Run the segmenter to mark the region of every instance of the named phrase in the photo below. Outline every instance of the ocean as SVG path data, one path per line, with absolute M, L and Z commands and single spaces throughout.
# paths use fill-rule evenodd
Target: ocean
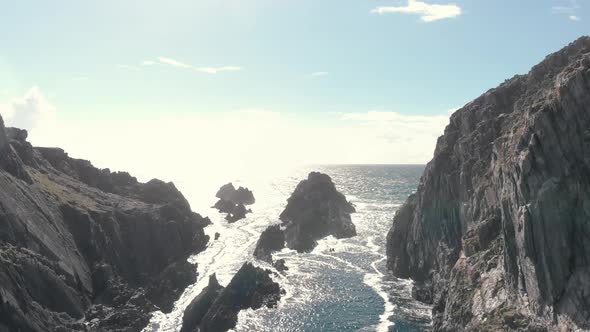
M 430 307 L 411 299 L 411 281 L 397 279 L 388 273 L 385 266 L 385 241 L 395 211 L 416 188 L 424 167 L 420 165 L 327 165 L 302 167 L 282 173 L 276 172 L 254 176 L 245 175 L 218 183 L 217 188 L 229 181 L 252 189 L 257 201 L 251 207 L 253 212 L 244 219 L 232 224 L 225 222 L 224 215 L 209 207 L 215 203 L 215 190 L 207 186 L 192 191 L 193 199 L 187 195 L 195 211 L 209 217 L 213 223 L 205 229 L 211 239 L 207 250 L 190 258 L 197 266 L 199 275 L 196 283 L 187 289 L 169 314 L 155 313 L 145 332 L 171 332 L 180 330 L 184 308 L 207 284 L 209 275 L 215 272 L 220 283 L 226 285 L 244 262 L 250 261 L 259 266 L 273 270 L 272 266 L 256 260 L 252 254 L 260 233 L 270 225 L 280 222 L 278 218 L 295 186 L 311 171 L 319 171 L 330 175 L 337 188 L 355 205 L 357 212 L 351 216 L 359 235 L 349 239 L 326 238 L 310 253 L 299 254 L 287 249 L 275 254 L 274 259 L 285 259 L 289 271 L 272 276 L 287 291 L 277 308 L 241 311 L 235 331 L 339 331 L 392 331 L 401 332 L 430 330 Z M 215 232 L 222 234 L 217 241 L 213 240 Z M 196 203 L 194 197 L 199 197 Z

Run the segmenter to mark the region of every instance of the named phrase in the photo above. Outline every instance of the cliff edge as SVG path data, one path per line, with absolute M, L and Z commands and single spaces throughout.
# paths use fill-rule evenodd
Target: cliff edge
M 417 190 L 397 212 L 387 239 L 388 268 L 397 276 L 417 280 L 417 295 L 433 302 L 434 329 L 440 331 L 471 330 L 511 330 L 534 331 L 589 330 L 590 323 L 590 37 L 582 37 L 558 52 L 550 55 L 527 74 L 516 76 L 484 94 L 453 114 L 443 136 L 439 138 L 432 161 L 427 165 Z

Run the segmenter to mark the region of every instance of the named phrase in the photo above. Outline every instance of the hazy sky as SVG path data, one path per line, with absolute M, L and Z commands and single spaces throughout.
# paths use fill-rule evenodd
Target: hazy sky
M 30 128 L 30 139 L 37 145 L 60 145 L 73 155 L 93 160 L 99 166 L 162 174 L 179 163 L 219 170 L 222 164 L 227 168 L 255 168 L 262 164 L 329 163 L 424 163 L 431 158 L 435 142 L 448 121 L 449 111 L 462 105 L 515 74 L 524 73 L 543 57 L 590 31 L 590 0 L 412 0 L 408 1 L 386 0 L 225 0 L 59 1 L 0 0 L 0 110 L 8 124 Z

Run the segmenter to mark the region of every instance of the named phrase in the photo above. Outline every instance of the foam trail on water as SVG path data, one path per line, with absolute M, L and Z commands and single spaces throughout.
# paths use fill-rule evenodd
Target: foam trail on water
M 202 209 L 214 222 L 204 230 L 211 238 L 207 250 L 188 259 L 198 265 L 198 275 L 196 283 L 187 288 L 170 314 L 154 313 L 149 325 L 143 332 L 171 332 L 180 330 L 184 309 L 207 284 L 209 275 L 215 272 L 221 285 L 226 285 L 244 262 L 251 261 L 261 267 L 273 271 L 272 277 L 285 291 L 277 307 L 272 309 L 244 310 L 239 313 L 235 332 L 255 331 L 259 332 L 332 331 L 389 331 L 398 321 L 403 321 L 404 325 L 419 330 L 424 326 L 420 320 L 429 313 L 429 307 L 415 302 L 410 296 L 412 285 L 411 281 L 392 279 L 385 271 L 385 236 L 391 225 L 391 216 L 415 186 L 421 173 L 419 168 L 411 181 L 390 172 L 389 167 L 366 166 L 353 168 L 349 166 L 337 167 L 325 167 L 299 169 L 294 173 L 270 179 L 263 176 L 264 181 L 244 181 L 256 196 L 256 204 L 252 206 L 253 212 L 247 218 L 229 225 L 217 211 Z M 284 259 L 289 271 L 279 272 L 268 263 L 256 261 L 252 253 L 261 232 L 270 225 L 280 222 L 278 218 L 294 188 L 312 170 L 318 170 L 331 175 L 338 189 L 356 206 L 357 213 L 352 216 L 358 235 L 348 239 L 337 239 L 332 236 L 319 240 L 315 249 L 309 253 L 299 253 L 287 248 L 273 254 L 273 260 Z M 216 232 L 221 233 L 218 241 L 213 240 Z

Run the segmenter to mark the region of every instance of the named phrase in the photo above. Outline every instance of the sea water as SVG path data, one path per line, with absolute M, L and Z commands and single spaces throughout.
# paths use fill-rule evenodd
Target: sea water
M 197 264 L 198 278 L 196 283 L 187 289 L 169 314 L 155 313 L 145 332 L 178 331 L 182 324 L 183 311 L 193 298 L 207 285 L 210 274 L 215 273 L 220 283 L 225 286 L 245 261 L 250 261 L 259 266 L 277 272 L 273 267 L 254 258 L 252 254 L 260 233 L 270 225 L 280 222 L 278 218 L 295 187 L 311 171 L 319 171 L 330 175 L 337 188 L 353 203 L 357 212 L 352 215 L 358 236 L 348 239 L 337 239 L 330 237 L 323 239 L 311 253 L 297 253 L 287 249 L 274 254 L 273 259 L 284 259 L 289 270 L 284 273 L 275 273 L 273 277 L 286 291 L 277 308 L 241 311 L 235 331 L 420 331 L 430 330 L 430 307 L 413 300 L 411 296 L 411 281 L 397 279 L 387 272 L 385 250 L 386 237 L 396 210 L 415 189 L 424 167 L 416 165 L 331 165 L 302 167 L 282 173 L 259 174 L 255 176 L 243 175 L 238 178 L 229 178 L 223 183 L 231 181 L 236 185 L 244 185 L 253 190 L 257 202 L 251 206 L 253 212 L 244 219 L 232 224 L 226 222 L 223 215 L 210 208 L 215 202 L 215 190 L 206 187 L 186 195 L 196 211 L 209 217 L 213 223 L 204 230 L 211 238 L 207 250 L 189 259 Z M 215 232 L 222 234 L 217 241 L 213 241 Z M 201 192 L 206 188 L 208 193 Z M 196 203 L 194 197 L 199 197 Z

